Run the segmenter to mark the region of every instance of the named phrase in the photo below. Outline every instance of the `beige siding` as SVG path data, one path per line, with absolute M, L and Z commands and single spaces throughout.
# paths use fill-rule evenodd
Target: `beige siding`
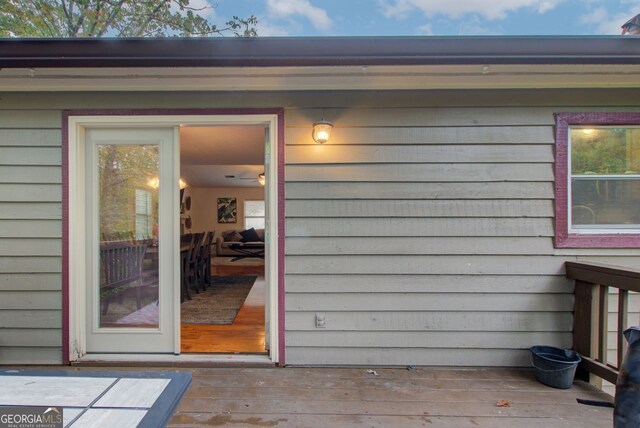
M 0 362 L 4 365 L 35 365 L 60 363 L 62 360 L 62 355 L 61 346 L 44 347 L 32 346 L 28 347 L 20 346 L 0 346 Z
M 470 182 L 485 181 L 489 182 L 516 181 L 536 182 L 553 181 L 553 170 L 550 164 L 536 164 L 518 163 L 510 164 L 492 163 L 462 164 L 453 163 L 435 164 L 398 164 L 384 163 L 382 164 L 333 164 L 321 165 L 313 164 L 305 165 L 295 164 L 287 167 L 286 174 L 287 181 L 296 182 L 316 181 L 321 182 L 346 182 L 350 181 L 373 182 Z M 310 153 L 314 158 L 316 153 Z
M 291 200 L 285 208 L 287 218 L 303 217 L 338 218 L 355 217 L 391 217 L 395 218 L 406 217 L 430 218 L 437 217 L 548 217 L 553 215 L 553 202 L 544 200 L 530 201 L 513 199 L 509 200 L 451 201 L 447 200 L 442 201 L 416 200 L 405 201 L 389 200 L 371 200 L 363 201 L 359 200 L 345 201 L 329 200 L 301 201 Z
M 0 325 L 2 325 L 4 329 L 15 329 L 25 332 L 24 327 L 26 325 L 33 329 L 41 328 L 42 329 L 49 329 L 53 330 L 56 336 L 60 334 L 60 329 L 51 329 L 51 326 L 56 326 L 61 324 L 61 311 L 57 310 L 34 310 L 30 311 L 22 310 L 5 310 L 0 312 Z
M 538 344 L 571 347 L 573 284 L 563 277 L 565 260 L 592 260 L 632 266 L 640 260 L 639 250 L 556 250 L 553 245 L 554 228 L 554 111 L 582 110 L 574 106 L 537 106 L 535 101 L 512 108 L 484 106 L 454 108 L 420 107 L 415 100 L 403 107 L 401 96 L 386 104 L 397 107 L 361 106 L 354 108 L 303 108 L 287 110 L 286 230 L 287 362 L 295 364 L 342 364 L 529 365 L 528 347 Z M 323 146 L 314 145 L 307 134 L 312 121 L 321 116 L 335 124 L 331 142 Z M 317 329 L 315 322 L 316 313 L 325 317 L 325 327 Z M 585 110 L 601 109 L 590 105 Z
M 61 118 L 63 109 L 285 107 L 286 122 L 286 354 L 288 364 L 340 364 L 528 365 L 528 346 L 536 344 L 571 345 L 572 284 L 563 277 L 564 260 L 594 260 L 628 264 L 639 263 L 639 250 L 557 250 L 553 248 L 554 113 L 560 111 L 637 111 L 638 88 L 600 90 L 558 90 L 346 92 L 265 92 L 141 94 L 111 93 L 4 93 L 0 102 L 0 363 L 59 363 L 61 359 L 61 246 L 62 232 Z M 335 124 L 332 140 L 325 147 L 311 143 L 310 123 L 323 117 Z M 315 313 L 326 315 L 326 328 L 315 328 Z
M 61 124 L 61 110 L 37 110 L 38 105 L 32 105 L 30 109 L 12 110 L 6 105 L 0 112 L 0 364 L 48 364 L 61 362 L 62 339 L 61 295 L 62 249 L 62 219 Z
M 374 182 L 294 182 L 288 181 L 284 192 L 289 200 L 312 200 L 335 199 L 340 201 L 351 200 L 413 200 L 418 199 L 443 200 L 522 199 L 553 199 L 554 192 L 552 182 L 486 182 L 482 183 L 470 182 L 461 183 L 431 182 L 404 182 L 401 187 L 396 183 Z
M 13 273 L 9 274 L 5 273 L 0 274 L 0 291 L 27 291 L 46 290 L 51 291 L 60 290 L 62 278 L 61 274 L 57 273 L 37 273 L 30 272 L 26 273 Z
M 484 144 L 492 145 L 499 144 L 510 146 L 521 144 L 528 145 L 543 144 L 553 137 L 551 128 L 547 126 L 518 126 L 514 127 L 506 126 L 460 127 L 396 127 L 374 128 L 337 128 L 331 132 L 331 145 L 407 145 L 413 146 L 417 143 L 424 145 L 458 145 L 462 142 L 471 142 L 475 145 Z M 308 138 L 310 132 L 305 128 L 289 128 L 288 135 L 294 142 L 288 145 L 294 148 L 296 144 L 305 145 L 312 145 L 316 143 Z
M 552 255 L 554 250 L 548 239 L 541 237 L 480 237 L 470 240 L 466 237 L 400 237 L 396 236 L 386 237 L 360 237 L 356 239 L 343 236 L 333 237 L 287 237 L 285 249 L 287 254 L 298 255 L 395 255 L 399 254 L 412 255 L 424 255 L 459 254 L 463 255 L 484 254 L 494 255 L 499 252 L 501 254 L 546 255 Z
M 325 146 L 320 150 L 316 152 L 313 158 L 308 157 L 308 145 L 288 147 L 285 153 L 285 157 L 290 165 L 303 164 L 358 164 L 381 163 L 406 164 L 427 163 L 516 163 L 526 159 L 530 163 L 548 163 L 553 161 L 552 147 L 545 145 L 462 145 L 458 146 L 450 145 L 443 146 L 433 145 L 395 145 L 357 146 L 353 145 L 339 146 Z
M 451 332 L 460 331 L 477 331 L 487 334 L 494 332 L 524 332 L 537 331 L 564 332 L 571 331 L 572 325 L 572 314 L 566 311 L 556 312 L 530 312 L 490 311 L 482 312 L 470 311 L 460 312 L 435 310 L 429 311 L 420 310 L 416 311 L 401 311 L 333 311 L 324 313 L 328 329 L 319 329 L 315 328 L 314 318 L 310 317 L 308 313 L 291 311 L 288 315 L 286 321 L 286 328 L 288 332 L 301 331 L 319 332 L 324 331 L 332 331 L 338 335 L 348 331 L 447 331 Z
M 540 218 L 432 218 L 428 219 L 414 218 L 360 218 L 356 219 L 322 218 L 302 218 L 298 217 L 286 219 L 285 225 L 287 232 L 287 236 L 345 236 L 356 237 L 379 236 L 461 236 L 465 237 L 474 236 L 553 236 L 553 226 L 552 219 Z
M 561 294 L 572 293 L 574 286 L 559 275 L 552 276 L 532 275 L 488 275 L 474 276 L 458 274 L 453 275 L 423 274 L 380 274 L 366 274 L 348 275 L 330 274 L 320 275 L 308 274 L 286 275 L 287 290 L 294 293 L 430 293 L 527 293 L 531 294 L 544 293 L 557 293 Z

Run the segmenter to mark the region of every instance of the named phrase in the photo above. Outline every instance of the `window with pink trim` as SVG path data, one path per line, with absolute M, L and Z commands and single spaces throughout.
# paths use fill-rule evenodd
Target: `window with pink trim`
M 563 248 L 597 247 L 606 248 L 640 247 L 640 113 L 557 113 L 556 121 L 556 247 Z

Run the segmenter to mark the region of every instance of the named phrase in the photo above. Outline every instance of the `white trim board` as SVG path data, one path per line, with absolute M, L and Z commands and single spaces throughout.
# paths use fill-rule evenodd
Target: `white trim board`
M 201 67 L 131 68 L 21 68 L 0 70 L 0 91 L 190 91 L 220 90 L 224 91 L 241 90 L 314 90 L 443 89 L 580 88 L 637 87 L 640 70 L 640 64 L 582 64 L 578 66 L 567 64 L 495 64 L 490 65 L 403 65 L 291 67 Z

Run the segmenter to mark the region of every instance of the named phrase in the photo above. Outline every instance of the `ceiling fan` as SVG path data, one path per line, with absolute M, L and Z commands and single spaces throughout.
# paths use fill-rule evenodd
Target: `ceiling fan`
M 250 177 L 243 176 L 229 175 L 225 175 L 226 180 L 227 179 L 240 180 L 249 180 L 257 182 L 262 185 L 264 186 L 265 184 L 265 174 L 264 172 L 255 176 L 248 176 Z

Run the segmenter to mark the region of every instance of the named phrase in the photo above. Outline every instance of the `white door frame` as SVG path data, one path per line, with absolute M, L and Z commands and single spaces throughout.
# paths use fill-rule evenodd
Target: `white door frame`
M 159 126 L 163 127 L 233 125 L 260 125 L 268 127 L 271 147 L 268 154 L 270 160 L 269 167 L 266 171 L 268 189 L 264 190 L 269 199 L 267 232 L 269 237 L 265 250 L 267 263 L 265 277 L 269 301 L 269 330 L 270 344 L 269 357 L 273 363 L 279 362 L 279 347 L 278 316 L 279 312 L 278 289 L 279 279 L 278 264 L 278 196 L 278 114 L 261 114 L 185 115 L 68 115 L 68 179 L 69 269 L 69 361 L 75 361 L 86 355 L 86 322 L 87 312 L 85 306 L 86 253 L 84 236 L 86 228 L 85 207 L 85 129 L 95 127 L 105 128 L 148 127 Z M 174 354 L 180 354 L 180 287 L 174 287 Z M 179 237 L 179 223 L 174 221 L 174 237 Z M 174 154 L 174 166 L 179 172 L 179 156 Z M 175 209 L 179 211 L 179 195 L 175 191 Z M 175 269 L 174 284 L 179 284 L 179 270 Z M 175 267 L 180 263 L 176 257 Z

